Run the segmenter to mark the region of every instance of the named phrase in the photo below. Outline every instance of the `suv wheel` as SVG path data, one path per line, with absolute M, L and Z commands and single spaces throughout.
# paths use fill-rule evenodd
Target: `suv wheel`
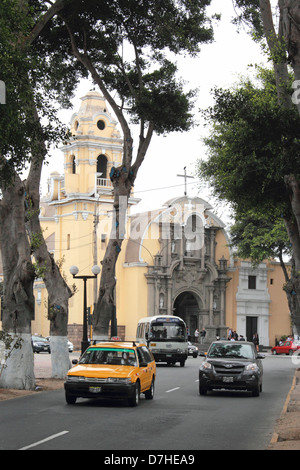
M 252 396 L 254 397 L 258 397 L 260 394 L 260 386 L 258 385 L 256 389 L 252 390 Z
M 199 394 L 202 396 L 207 395 L 207 389 L 206 389 L 202 387 L 201 386 L 199 382 Z

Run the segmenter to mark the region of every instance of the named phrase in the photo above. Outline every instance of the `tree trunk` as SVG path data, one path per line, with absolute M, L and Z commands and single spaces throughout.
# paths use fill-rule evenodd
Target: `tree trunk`
M 113 168 L 110 176 L 114 187 L 114 212 L 113 216 L 111 234 L 102 264 L 102 269 L 98 300 L 93 317 L 93 337 L 99 339 L 108 339 L 109 324 L 112 319 L 115 303 L 115 298 L 114 291 L 116 283 L 115 273 L 115 269 L 117 261 L 125 235 L 126 227 L 126 219 L 128 200 L 130 194 L 132 183 L 130 176 L 130 171 L 128 172 L 125 167 Z
M 285 289 L 289 294 L 289 303 L 292 320 L 294 326 L 297 334 L 300 334 L 300 301 L 299 303 L 300 295 L 300 202 L 299 187 L 296 179 L 294 175 L 289 175 L 285 177 L 285 181 L 290 198 L 292 211 L 292 216 L 288 219 L 285 218 L 285 225 L 292 245 L 293 259 L 293 264 L 291 272 L 290 281 L 286 284 Z
M 296 79 L 300 79 L 300 11 L 299 0 L 279 0 L 280 13 L 279 32 L 276 34 L 273 21 L 270 0 L 259 0 L 260 7 L 265 35 L 273 61 L 279 106 L 292 109 L 293 105 L 291 97 L 288 91 L 288 85 L 289 79 L 287 65 L 288 60 L 292 63 Z M 300 296 L 300 215 L 300 193 L 297 181 L 295 175 L 285 175 L 284 179 L 290 199 L 290 205 L 292 213 L 291 217 L 285 218 L 285 224 L 292 246 L 293 257 L 294 265 L 292 269 L 290 281 L 286 283 L 285 288 L 287 294 L 292 322 L 298 335 L 300 332 L 300 306 L 299 302 Z M 289 56 L 287 60 L 285 53 L 285 48 L 288 52 Z M 300 115 L 300 106 L 298 106 L 298 111 Z
M 0 386 L 5 388 L 28 389 L 33 389 L 35 385 L 34 370 L 34 359 L 31 341 L 31 322 L 34 318 L 34 298 L 33 294 L 34 270 L 32 265 L 30 248 L 24 222 L 25 215 L 24 200 L 24 186 L 17 175 L 12 185 L 8 188 L 1 188 L 3 197 L 0 203 L 0 242 L 3 265 L 4 281 L 4 300 L 2 325 L 9 333 L 20 335 L 23 341 L 21 349 L 14 350 L 7 362 L 7 366 L 1 375 Z
M 67 340 L 68 310 L 68 300 L 73 294 L 63 278 L 57 265 L 53 257 L 48 251 L 40 224 L 39 216 L 40 208 L 40 198 L 39 191 L 41 171 L 43 160 L 40 156 L 32 161 L 29 175 L 26 187 L 26 226 L 31 242 L 31 246 L 37 266 L 39 277 L 42 277 L 47 289 L 48 295 L 48 318 L 50 321 L 50 339 L 52 370 L 52 378 L 63 379 L 70 368 L 70 363 Z
M 289 61 L 293 68 L 296 80 L 300 80 L 300 9 L 299 0 L 279 0 L 280 14 L 281 21 L 282 27 L 282 31 L 285 38 Z

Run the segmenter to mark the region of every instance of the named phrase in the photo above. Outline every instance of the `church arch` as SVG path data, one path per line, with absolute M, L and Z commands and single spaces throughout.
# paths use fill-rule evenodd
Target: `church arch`
M 176 294 L 173 304 L 173 314 L 182 318 L 185 322 L 188 328 L 190 339 L 193 339 L 194 333 L 196 328 L 199 328 L 199 314 L 203 304 L 202 300 L 199 294 L 196 290 L 192 288 L 182 289 L 178 292 Z
M 206 265 L 205 265 L 209 272 L 211 277 L 211 281 L 213 281 L 218 278 L 218 272 L 216 268 L 212 263 L 208 262 L 206 262 Z
M 107 178 L 107 159 L 105 155 L 104 154 L 100 154 L 97 158 L 97 173 L 101 173 L 101 177 L 103 178 Z

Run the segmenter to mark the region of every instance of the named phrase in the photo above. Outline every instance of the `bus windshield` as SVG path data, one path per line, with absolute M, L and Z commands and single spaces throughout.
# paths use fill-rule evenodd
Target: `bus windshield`
M 186 331 L 184 323 L 180 321 L 173 322 L 161 321 L 156 321 L 151 323 L 151 327 L 149 337 L 150 340 L 167 341 L 186 341 Z

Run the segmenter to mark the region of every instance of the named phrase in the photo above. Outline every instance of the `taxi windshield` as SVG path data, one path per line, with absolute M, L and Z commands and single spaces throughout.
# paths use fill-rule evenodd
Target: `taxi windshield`
M 86 349 L 80 360 L 78 364 L 100 364 L 133 366 L 137 365 L 135 350 L 131 349 L 121 348 L 114 348 L 96 347 Z

